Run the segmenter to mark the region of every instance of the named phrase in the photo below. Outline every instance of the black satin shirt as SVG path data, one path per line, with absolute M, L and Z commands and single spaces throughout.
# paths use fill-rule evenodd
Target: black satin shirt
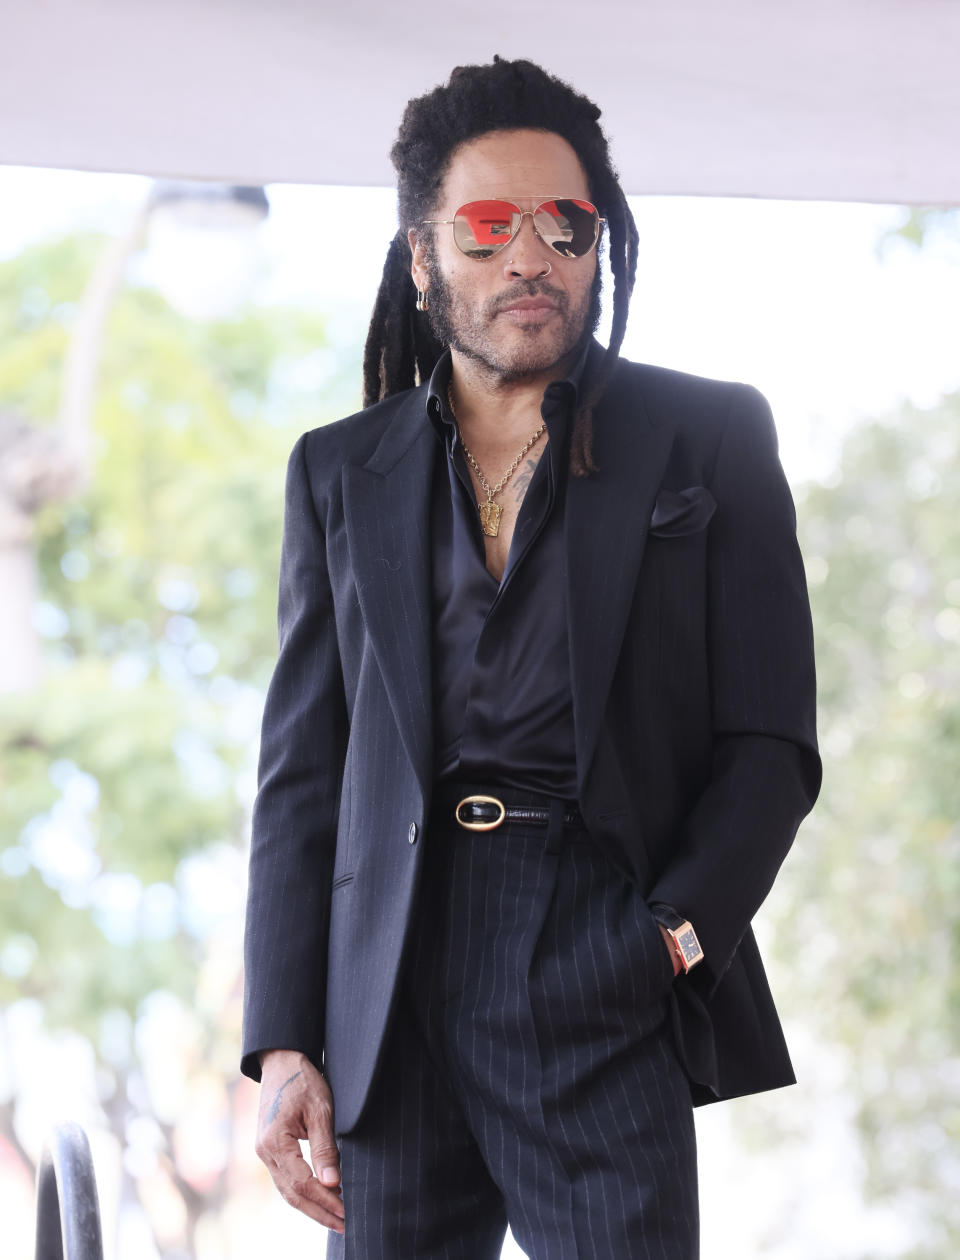
M 586 349 L 568 378 L 548 385 L 541 406 L 549 440 L 532 474 L 517 519 L 503 576 L 499 582 L 487 568 L 477 501 L 446 394 L 451 368 L 449 353 L 440 359 L 431 377 L 427 407 L 442 444 L 434 469 L 432 511 L 433 614 L 433 676 L 436 776 L 542 792 L 572 800 L 576 798 L 576 766 L 565 591 L 565 553 L 563 543 L 563 507 L 567 477 L 568 441 Z M 527 469 L 522 464 L 504 490 L 507 494 Z

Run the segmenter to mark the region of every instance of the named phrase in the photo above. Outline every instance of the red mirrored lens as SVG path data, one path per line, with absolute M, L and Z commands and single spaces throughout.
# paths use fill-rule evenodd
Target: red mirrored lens
M 567 257 L 581 257 L 592 249 L 597 240 L 599 225 L 599 216 L 595 207 L 587 201 L 564 198 L 544 203 L 535 211 L 534 224 L 541 238 L 557 252 Z
M 511 203 L 500 200 L 486 200 L 467 203 L 456 212 L 454 220 L 454 239 L 461 251 L 471 257 L 480 258 L 489 257 L 510 241 L 519 227 L 520 217 L 518 208 Z
M 492 256 L 510 242 L 519 229 L 523 215 L 519 207 L 509 201 L 491 199 L 467 203 L 459 208 L 454 217 L 454 239 L 459 249 L 469 257 L 480 259 Z M 568 198 L 558 198 L 543 203 L 534 211 L 534 227 L 541 239 L 558 253 L 568 257 L 582 257 L 596 244 L 599 230 L 599 216 L 595 207 L 587 201 Z

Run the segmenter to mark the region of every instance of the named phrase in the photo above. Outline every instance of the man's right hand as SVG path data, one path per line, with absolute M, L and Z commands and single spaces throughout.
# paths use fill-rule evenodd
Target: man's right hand
M 295 1051 L 275 1049 L 261 1053 L 262 1076 L 256 1154 L 265 1163 L 283 1199 L 316 1221 L 340 1233 L 344 1233 L 344 1208 L 341 1197 L 339 1155 L 334 1136 L 334 1111 L 332 1094 L 326 1080 L 305 1055 Z M 309 1142 L 313 1170 L 302 1156 L 299 1143 L 302 1138 Z

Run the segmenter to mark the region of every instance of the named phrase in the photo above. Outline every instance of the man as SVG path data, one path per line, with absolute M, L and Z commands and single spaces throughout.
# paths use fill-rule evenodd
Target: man
M 243 1071 L 263 1081 L 258 1149 L 286 1200 L 330 1229 L 328 1256 L 494 1258 L 508 1225 L 531 1258 L 639 1257 L 690 1260 L 699 1249 L 692 1105 L 791 1083 L 793 1073 L 749 925 L 819 788 L 810 618 L 793 510 L 766 401 L 753 389 L 619 360 L 638 239 L 591 102 L 529 62 L 495 63 L 457 69 L 447 84 L 408 105 L 396 145 L 400 229 L 388 255 L 365 354 L 366 411 L 300 437 L 289 460 L 279 598 L 280 653 L 264 716 L 248 907 Z M 599 308 L 601 235 L 614 273 L 614 320 L 607 350 L 592 339 Z M 313 1170 L 301 1156 L 297 1139 L 309 1140 Z

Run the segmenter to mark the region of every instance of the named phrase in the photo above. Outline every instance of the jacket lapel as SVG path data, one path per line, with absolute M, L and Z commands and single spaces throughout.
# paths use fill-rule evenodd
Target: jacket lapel
M 629 387 L 621 372 L 608 389 L 594 416 L 594 456 L 600 471 L 588 477 L 569 477 L 565 515 L 565 536 L 567 559 L 567 593 L 578 785 L 581 798 L 595 750 L 645 548 L 651 515 L 673 438 L 673 426 L 655 423 L 644 408 L 638 391 Z
M 426 797 L 429 793 L 432 771 L 432 735 L 431 658 L 432 598 L 430 566 L 430 520 L 431 478 L 438 440 L 425 411 L 427 389 L 423 386 L 405 398 L 372 456 L 363 467 L 347 465 L 343 472 L 344 514 L 351 559 L 362 613 L 401 739 Z
M 405 398 L 371 458 L 363 466 L 347 465 L 343 473 L 345 522 L 360 605 L 403 744 L 426 796 L 433 774 L 433 723 L 431 679 L 432 602 L 430 535 L 431 480 L 438 439 L 426 413 L 426 387 L 420 387 Z M 579 792 L 583 794 L 624 634 L 657 493 L 673 440 L 673 426 L 653 422 L 639 395 L 622 377 L 612 383 L 594 417 L 594 452 L 600 471 L 587 478 L 569 477 L 565 511 L 566 587 Z

